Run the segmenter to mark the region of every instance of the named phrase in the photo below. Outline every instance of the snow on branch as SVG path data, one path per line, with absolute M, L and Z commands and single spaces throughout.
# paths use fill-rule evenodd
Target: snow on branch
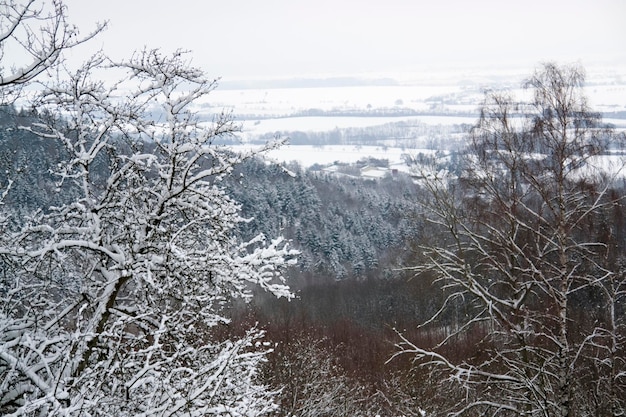
M 81 70 L 44 92 L 42 101 L 52 117 L 26 129 L 62 146 L 64 159 L 59 161 L 59 188 L 68 194 L 56 207 L 44 207 L 8 239 L 0 241 L 0 254 L 13 259 L 10 306 L 1 322 L 20 325 L 23 340 L 36 334 L 56 342 L 50 357 L 41 343 L 38 356 L 9 340 L 0 339 L 0 369 L 6 364 L 13 372 L 9 385 L 0 385 L 0 414 L 19 415 L 35 410 L 46 415 L 119 415 L 200 416 L 209 413 L 224 415 L 259 415 L 274 410 L 271 392 L 257 382 L 257 369 L 266 352 L 255 345 L 262 333 L 254 328 L 239 340 L 215 340 L 214 328 L 230 321 L 223 309 L 235 299 L 249 300 L 256 286 L 278 297 L 293 298 L 282 273 L 298 256 L 280 236 L 268 242 L 262 235 L 248 242 L 239 242 L 235 230 L 242 220 L 238 203 L 228 196 L 220 182 L 246 157 L 212 145 L 217 136 L 235 134 L 238 127 L 221 115 L 213 126 L 196 124 L 192 103 L 215 89 L 215 81 L 207 81 L 202 71 L 190 66 L 180 51 L 169 57 L 154 51 L 142 51 L 127 62 L 114 64 L 103 58 L 93 58 Z M 105 69 L 123 74 L 121 81 L 108 85 L 92 81 L 93 72 Z M 154 106 L 158 106 L 165 119 L 154 120 Z M 15 391 L 16 387 L 36 387 Z

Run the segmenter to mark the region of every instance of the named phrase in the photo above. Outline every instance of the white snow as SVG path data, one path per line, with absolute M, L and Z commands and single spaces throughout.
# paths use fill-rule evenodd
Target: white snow
M 304 132 L 324 132 L 331 131 L 335 129 L 358 128 L 377 126 L 399 122 L 419 123 L 431 125 L 437 125 L 474 124 L 478 117 L 473 117 L 441 115 L 429 115 L 427 116 L 409 116 L 387 117 L 368 116 L 358 117 L 353 116 L 301 117 L 303 116 L 247 120 L 243 122 L 243 128 L 244 136 L 251 137 L 268 133 L 301 131 Z
M 287 163 L 293 161 L 297 162 L 303 167 L 307 168 L 315 164 L 328 165 L 335 163 L 354 163 L 365 158 L 369 157 L 388 160 L 390 165 L 394 165 L 394 168 L 403 167 L 404 160 L 403 155 L 416 155 L 420 153 L 429 154 L 433 153 L 433 150 L 419 149 L 406 149 L 394 147 L 360 146 L 330 145 L 324 146 L 298 145 L 287 145 L 270 151 L 265 154 L 267 160 L 274 161 L 278 163 Z M 246 151 L 250 149 L 250 146 L 244 145 L 232 146 L 232 149 L 236 151 Z

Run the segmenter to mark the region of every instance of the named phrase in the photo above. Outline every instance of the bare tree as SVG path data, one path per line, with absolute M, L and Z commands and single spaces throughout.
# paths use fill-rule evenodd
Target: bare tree
M 525 84 L 533 93 L 532 101 L 523 103 L 502 92 L 488 92 L 479 122 L 473 130 L 461 178 L 437 178 L 424 182 L 431 195 L 427 208 L 437 239 L 424 248 L 423 264 L 414 267 L 416 273 L 434 275 L 449 295 L 444 306 L 426 325 L 446 327 L 446 335 L 434 346 L 419 346 L 401 335 L 398 354 L 412 354 L 417 363 L 440 368 L 467 390 L 463 400 L 452 408 L 451 415 L 471 414 L 547 416 L 577 416 L 590 400 L 586 394 L 593 385 L 609 383 L 607 379 L 591 371 L 595 366 L 606 367 L 606 359 L 623 353 L 623 330 L 604 313 L 616 303 L 617 288 L 609 283 L 620 281 L 619 255 L 609 257 L 614 241 L 610 234 L 602 235 L 600 227 L 616 204 L 621 204 L 622 195 L 615 195 L 615 172 L 600 167 L 601 163 L 613 158 L 609 153 L 615 136 L 588 107 L 583 92 L 584 74 L 580 68 L 546 64 Z M 601 401 L 610 403 L 614 416 L 625 412 L 624 389 L 620 389 Z M 597 317 L 593 323 L 576 322 L 582 310 Z M 613 371 L 612 389 L 623 382 L 623 369 Z M 475 342 L 470 353 L 460 354 L 463 344 Z
M 84 36 L 80 36 L 78 28 L 68 22 L 66 7 L 61 0 L 53 0 L 49 2 L 37 0 L 28 0 L 20 3 L 14 0 L 1 0 L 0 5 L 0 89 L 5 95 L 4 99 L 9 97 L 8 93 L 30 81 L 60 61 L 62 51 L 72 48 L 90 39 L 104 29 L 104 24 L 98 24 L 94 31 Z
M 293 339 L 274 354 L 266 367 L 272 384 L 281 390 L 280 398 L 281 402 L 277 415 L 282 416 L 293 416 L 310 417 L 323 416 L 328 417 L 354 415 L 366 415 L 367 399 L 357 383 L 346 376 L 345 372 L 337 362 L 332 348 L 324 345 L 328 342 L 324 340 L 316 340 L 302 332 L 294 335 Z
M 240 221 L 239 206 L 229 198 L 220 184 L 236 164 L 250 155 L 234 154 L 212 142 L 239 131 L 228 115 L 218 115 L 213 123 L 200 123 L 192 106 L 213 91 L 216 82 L 207 80 L 201 70 L 191 67 L 181 52 L 167 57 L 155 51 L 143 51 L 126 62 L 115 64 L 95 55 L 81 70 L 47 89 L 39 107 L 48 107 L 51 121 L 25 128 L 63 146 L 68 157 L 59 163 L 57 187 L 67 202 L 56 207 L 44 207 L 3 238 L 0 254 L 17 265 L 0 290 L 0 413 L 7 416 L 30 415 L 140 416 L 261 415 L 274 409 L 272 393 L 257 381 L 257 369 L 266 352 L 259 343 L 262 332 L 252 329 L 239 339 L 222 341 L 213 336 L 215 327 L 229 322 L 222 309 L 234 299 L 249 299 L 255 286 L 281 297 L 292 297 L 280 274 L 293 255 L 280 238 L 267 242 L 262 235 L 248 242 L 237 241 L 233 230 Z M 111 87 L 91 75 L 103 69 L 121 75 Z

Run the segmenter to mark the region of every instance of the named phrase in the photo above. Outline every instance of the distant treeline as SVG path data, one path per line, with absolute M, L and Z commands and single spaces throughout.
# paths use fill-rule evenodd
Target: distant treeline
M 423 111 L 399 106 L 397 107 L 387 107 L 363 109 L 361 108 L 352 108 L 327 110 L 316 108 L 312 108 L 282 115 L 239 114 L 236 117 L 241 120 L 256 120 L 279 119 L 301 117 L 356 117 L 379 118 L 398 117 L 441 116 L 478 118 L 478 112 L 460 111 L 454 111 L 449 109 L 435 110 L 429 110 Z

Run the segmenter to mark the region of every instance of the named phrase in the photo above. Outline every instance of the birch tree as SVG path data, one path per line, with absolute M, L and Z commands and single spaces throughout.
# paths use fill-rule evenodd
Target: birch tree
M 425 326 L 446 326 L 447 332 L 434 346 L 423 346 L 400 335 L 399 354 L 412 354 L 417 364 L 438 368 L 467 391 L 452 409 L 450 415 L 516 415 L 565 417 L 579 415 L 594 401 L 590 393 L 599 387 L 606 395 L 596 404 L 594 414 L 623 415 L 625 408 L 623 312 L 616 314 L 618 293 L 623 297 L 623 242 L 618 242 L 609 212 L 622 203 L 624 189 L 619 186 L 621 159 L 610 154 L 617 138 L 588 107 L 583 91 L 584 75 L 580 68 L 546 64 L 525 83 L 532 98 L 524 103 L 505 92 L 488 92 L 477 124 L 472 131 L 461 178 L 437 178 L 424 182 L 431 196 L 426 209 L 436 237 L 433 243 L 423 248 L 423 263 L 413 268 L 417 274 L 435 276 L 448 297 L 443 307 Z M 458 348 L 468 351 L 467 343 L 475 343 L 470 354 L 459 356 Z M 605 162 L 614 161 L 620 165 L 608 170 Z M 594 318 L 583 324 L 578 318 L 585 316 Z
M 3 277 L 0 294 L 0 414 L 8 416 L 36 415 L 93 416 L 198 416 L 203 415 L 257 416 L 274 409 L 272 393 L 257 381 L 257 369 L 265 354 L 259 329 L 251 329 L 238 340 L 217 340 L 212 330 L 229 322 L 224 310 L 233 299 L 250 299 L 253 288 L 260 288 L 278 297 L 292 297 L 280 273 L 295 255 L 280 238 L 268 241 L 263 235 L 243 243 L 234 238 L 234 229 L 241 220 L 238 204 L 224 192 L 221 182 L 246 155 L 234 154 L 214 144 L 219 138 L 237 134 L 238 128 L 227 114 L 217 115 L 212 123 L 201 123 L 192 109 L 215 88 L 215 83 L 189 64 L 182 52 L 167 56 L 148 49 L 121 63 L 112 63 L 98 54 L 67 80 L 48 86 L 39 105 L 51 114 L 50 122 L 24 127 L 49 140 L 61 143 L 68 158 L 58 163 L 57 186 L 65 203 L 39 210 L 7 231 L 0 253 L 12 272 Z M 101 74 L 121 74 L 115 83 L 106 83 Z

